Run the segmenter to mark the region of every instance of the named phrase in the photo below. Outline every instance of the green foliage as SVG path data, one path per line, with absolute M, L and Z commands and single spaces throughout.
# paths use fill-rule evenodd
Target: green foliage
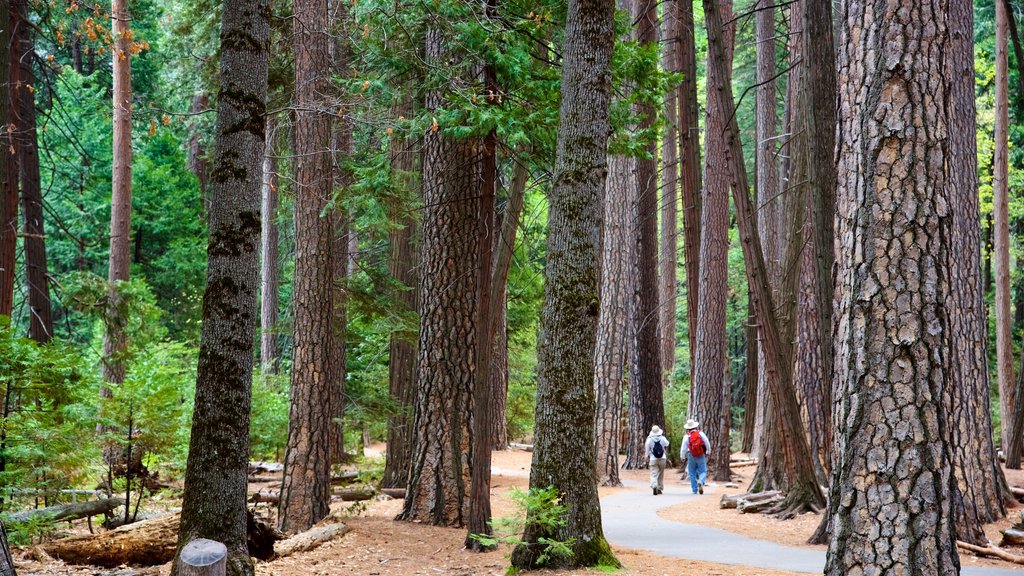
M 0 516 L 3 521 L 3 525 L 7 532 L 8 541 L 11 546 L 30 546 L 38 543 L 54 532 L 55 523 L 52 517 L 44 514 L 34 516 L 25 521 L 19 522 L 11 521 L 9 515 L 5 514 Z
M 288 378 L 286 374 L 257 373 L 252 386 L 252 400 L 250 422 L 250 458 L 260 460 L 279 461 L 283 459 L 287 440 L 288 418 L 289 409 Z
M 552 534 L 566 525 L 568 507 L 561 503 L 557 489 L 551 486 L 544 488 L 531 488 L 527 493 L 515 487 L 509 493 L 520 514 L 513 516 L 496 518 L 490 522 L 494 535 L 473 534 L 469 536 L 487 547 L 491 547 L 502 544 L 512 547 L 526 543 L 520 537 L 527 525 L 535 527 L 543 534 Z M 541 551 L 535 562 L 542 566 L 555 557 L 570 558 L 575 540 L 562 541 L 540 536 Z

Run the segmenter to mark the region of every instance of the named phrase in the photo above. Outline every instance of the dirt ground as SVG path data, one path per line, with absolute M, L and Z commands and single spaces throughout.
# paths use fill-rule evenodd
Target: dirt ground
M 358 515 L 343 520 L 352 529 L 348 534 L 315 550 L 270 562 L 257 562 L 256 573 L 261 576 L 294 576 L 348 574 L 372 576 L 464 576 L 503 575 L 508 565 L 506 549 L 484 554 L 469 553 L 463 549 L 465 530 L 443 528 L 392 520 L 402 507 L 402 500 L 385 499 L 356 507 Z M 713 488 L 713 494 L 662 510 L 661 515 L 670 520 L 719 528 L 736 533 L 795 546 L 806 546 L 805 541 L 817 526 L 820 516 L 806 514 L 787 522 L 757 514 L 749 515 L 717 508 L 720 494 L 742 492 L 754 468 L 736 468 L 738 489 Z M 617 574 L 636 576 L 790 576 L 794 573 L 681 560 L 659 556 L 641 551 L 612 548 L 625 568 Z M 514 506 L 508 495 L 512 487 L 527 488 L 531 453 L 516 450 L 495 453 L 493 464 L 497 471 L 492 478 L 492 506 L 495 517 L 514 514 Z M 93 576 L 168 575 L 170 566 L 122 571 L 68 566 L 58 561 L 39 562 L 32 558 L 31 549 L 15 553 L 19 574 L 65 576 Z M 1008 563 L 978 558 L 962 553 L 962 565 L 985 565 L 1007 567 Z M 1018 510 L 1011 512 L 1010 518 L 990 527 L 989 537 L 998 542 L 998 531 L 1020 518 Z M 539 571 L 539 573 L 569 576 L 599 574 L 597 570 Z M 623 471 L 623 478 L 646 482 L 647 471 Z M 1024 472 L 1008 471 L 1010 485 L 1024 486 Z M 667 485 L 687 485 L 676 471 L 668 471 Z M 340 502 L 331 507 L 334 514 L 344 516 L 352 504 Z M 601 488 L 602 497 L 621 490 Z

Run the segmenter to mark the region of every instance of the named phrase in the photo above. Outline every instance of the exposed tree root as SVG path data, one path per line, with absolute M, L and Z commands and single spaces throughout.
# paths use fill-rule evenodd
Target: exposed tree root
M 994 545 L 990 545 L 985 547 L 977 546 L 958 540 L 956 544 L 960 548 L 973 552 L 979 555 L 998 558 L 1017 564 L 1024 565 L 1024 556 L 1020 556 L 1009 553 Z

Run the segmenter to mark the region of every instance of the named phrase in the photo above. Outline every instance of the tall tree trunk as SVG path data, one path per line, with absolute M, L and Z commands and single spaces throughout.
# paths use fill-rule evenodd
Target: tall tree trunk
M 553 189 L 550 195 L 544 299 L 538 343 L 538 375 L 535 441 L 530 482 L 531 488 L 554 487 L 567 510 L 566 525 L 550 530 L 533 523 L 526 526 L 522 543 L 513 550 L 511 564 L 519 569 L 536 567 L 543 547 L 542 537 L 571 542 L 572 556 L 552 558 L 553 566 L 619 565 L 603 535 L 595 472 L 593 424 L 595 411 L 593 366 L 599 306 L 597 264 L 600 229 L 599 199 L 605 186 L 611 88 L 611 58 L 614 41 L 614 0 L 570 0 L 564 38 L 559 129 Z M 577 442 L 565 443 L 570 436 Z
M 507 414 L 509 379 L 507 316 L 507 290 L 503 288 L 500 294 L 498 314 L 494 319 L 495 328 L 494 347 L 492 355 L 491 370 L 492 401 L 489 409 L 492 428 L 492 450 L 504 450 L 508 448 L 511 441 L 507 423 Z
M 261 291 L 260 295 L 261 307 L 261 365 L 263 373 L 276 373 L 279 368 L 280 353 L 276 327 L 279 304 L 278 294 L 280 278 L 280 266 L 278 261 L 279 243 L 279 232 L 276 220 L 278 205 L 278 187 L 277 160 L 275 146 L 277 125 L 272 115 L 266 121 L 266 132 L 261 192 Z
M 333 214 L 324 212 L 332 195 L 331 117 L 322 111 L 322 99 L 329 89 L 329 13 L 326 1 L 296 0 L 294 5 L 295 103 L 294 145 L 296 157 L 294 163 L 296 190 L 294 196 L 295 231 L 294 312 L 294 346 L 288 440 L 281 492 L 279 524 L 281 530 L 292 533 L 305 531 L 328 514 L 330 487 L 330 433 L 335 382 L 331 359 L 335 347 L 333 291 L 334 266 L 332 251 L 336 233 Z
M 224 543 L 229 550 L 229 574 L 247 576 L 255 573 L 247 544 L 247 491 L 253 348 L 256 327 L 259 256 L 261 163 L 264 155 L 265 121 L 269 52 L 269 8 L 266 2 L 226 0 L 222 8 L 220 83 L 217 113 L 214 162 L 210 180 L 209 247 L 195 402 L 178 541 L 178 551 L 194 538 L 207 538 Z M 178 574 L 177 554 L 172 574 Z
M 730 82 L 729 64 L 732 53 L 732 28 L 725 38 L 719 37 L 726 51 L 727 65 L 717 69 L 708 68 L 708 87 L 705 143 L 706 186 L 701 211 L 700 277 L 698 295 L 697 341 L 696 362 L 692 377 L 689 417 L 699 421 L 712 444 L 712 459 L 708 462 L 709 474 L 715 480 L 730 481 L 728 431 L 720 428 L 726 355 L 726 308 L 728 267 L 729 191 L 729 165 L 726 156 L 723 119 L 727 113 L 723 110 L 728 104 L 721 99 L 721 92 L 714 87 Z M 721 19 L 730 19 L 732 14 L 731 2 L 724 0 L 706 8 L 720 11 Z
M 696 364 L 698 312 L 702 209 L 701 182 L 700 134 L 697 92 L 697 71 L 693 3 L 683 0 L 677 0 L 678 14 L 678 42 L 680 69 L 684 77 L 678 89 L 679 117 L 681 198 L 683 210 L 684 252 L 686 287 L 689 364 L 688 370 L 692 379 Z
M 414 214 L 421 204 L 419 182 L 416 174 L 419 146 L 417 142 L 396 138 L 391 143 L 391 166 L 398 179 L 403 194 L 389 205 L 390 219 L 398 224 L 389 234 L 390 255 L 388 263 L 389 273 L 400 286 L 393 296 L 401 315 L 415 315 L 418 305 L 418 279 L 416 273 L 418 223 Z M 408 480 L 412 434 L 412 407 L 416 374 L 416 339 L 418 335 L 414 325 L 391 332 L 389 352 L 389 395 L 396 405 L 396 411 L 388 417 L 387 449 L 382 488 L 405 488 Z M 408 100 L 398 107 L 398 115 L 412 116 L 412 102 Z
M 724 127 L 726 157 L 730 167 L 729 173 L 747 276 L 751 290 L 748 296 L 757 314 L 762 333 L 773 409 L 778 411 L 776 422 L 781 424 L 778 432 L 785 440 L 781 445 L 788 483 L 786 500 L 777 509 L 786 516 L 805 509 L 820 509 L 824 502 L 814 474 L 809 447 L 799 415 L 799 409 L 792 383 L 792 350 L 789 342 L 783 338 L 770 290 L 759 238 L 754 222 L 737 121 L 733 109 L 732 87 L 730 83 L 715 83 L 714 87 L 723 105 L 718 111 Z M 709 68 L 720 77 L 727 76 L 727 51 L 723 38 L 722 15 L 717 11 L 714 0 L 705 0 L 705 10 L 709 39 Z
M 603 198 L 601 203 L 603 214 L 602 222 L 600 282 L 599 287 L 599 311 L 594 360 L 596 409 L 595 428 L 595 462 L 598 482 L 603 486 L 620 486 L 618 454 L 621 429 L 627 340 L 632 333 L 627 324 L 632 295 L 626 280 L 632 273 L 630 266 L 635 246 L 630 206 L 636 203 L 635 159 L 620 155 L 608 156 L 608 170 Z
M 679 98 L 677 90 L 671 90 L 665 96 L 664 109 L 665 125 L 662 143 L 662 179 L 660 205 L 661 210 L 659 298 L 662 384 L 663 388 L 672 384 L 675 366 L 677 296 L 678 228 L 679 155 L 680 151 L 678 115 Z M 661 24 L 663 43 L 663 66 L 666 71 L 679 73 L 680 65 L 678 0 L 669 0 L 664 4 Z
M 646 156 L 636 159 L 637 197 L 637 259 L 639 286 L 636 312 L 632 319 L 637 337 L 637 364 L 633 373 L 637 381 L 631 383 L 629 446 L 624 467 L 630 469 L 647 467 L 647 461 L 642 448 L 648 432 L 653 425 L 665 426 L 661 362 L 658 266 L 658 209 L 657 142 L 653 140 L 646 145 Z M 633 0 L 634 19 L 637 23 L 637 39 L 640 45 L 648 45 L 657 42 L 657 2 L 653 0 Z M 639 130 L 653 130 L 658 109 L 652 104 L 644 103 L 637 107 L 640 117 Z
M 190 129 L 191 134 L 189 138 L 187 162 L 189 170 L 195 175 L 199 184 L 200 196 L 204 210 L 208 209 L 209 168 L 205 150 L 203 149 L 202 136 L 195 122 Z M 200 92 L 193 95 L 191 106 L 191 114 L 201 114 L 209 108 L 208 95 L 204 92 Z M 268 129 L 266 134 L 270 135 L 274 131 Z
M 826 484 L 830 467 L 829 459 L 831 436 L 831 391 L 823 389 L 826 381 L 823 361 L 821 355 L 822 337 L 815 268 L 815 247 L 813 241 L 805 243 L 799 277 L 799 295 L 798 299 L 794 380 L 800 397 L 801 413 L 808 432 L 816 474 L 821 484 Z M 809 217 L 805 222 L 805 238 L 813 238 L 813 223 Z M 830 333 L 823 337 L 830 341 Z M 808 205 L 812 200 L 808 197 Z
M 18 218 L 18 189 L 16 156 L 9 151 L 15 147 L 13 131 L 0 130 L 0 315 L 11 317 L 13 310 L 13 298 L 15 282 L 16 250 Z M 9 126 L 14 122 L 13 111 L 16 104 L 14 87 L 10 84 L 12 56 L 10 3 L 0 1 L 0 86 L 4 87 L 0 95 L 0 126 Z
M 758 382 L 759 378 L 758 357 L 758 345 L 756 317 L 754 311 L 748 307 L 746 342 L 746 368 L 743 412 L 744 416 L 742 434 L 741 452 L 751 453 L 754 443 L 754 431 L 758 409 Z
M 1011 296 L 1009 261 L 1008 168 L 1008 132 L 1009 120 L 1008 77 L 1007 12 L 1005 3 L 996 0 L 996 85 L 994 142 L 995 154 L 992 183 L 993 193 L 995 264 L 995 300 L 997 371 L 1000 400 L 1001 430 L 1001 446 L 1006 451 L 1013 422 L 1013 409 L 1015 401 L 1012 331 Z
M 26 0 L 12 0 L 11 5 L 13 62 L 11 82 L 14 88 L 16 104 L 13 111 L 15 117 L 14 128 L 17 144 L 16 153 L 19 164 L 21 204 L 24 222 L 23 245 L 30 318 L 29 337 L 40 343 L 48 341 L 53 335 L 53 324 L 49 288 L 38 144 L 34 98 L 35 84 L 33 69 L 35 54 L 32 26 L 28 18 L 28 5 Z M 116 19 L 114 31 L 118 31 Z
M 472 460 L 473 394 L 476 363 L 477 225 L 481 151 L 478 139 L 456 139 L 436 125 L 425 136 L 423 146 L 423 185 L 424 203 L 420 268 L 420 333 L 415 401 L 415 418 L 408 489 L 400 519 L 460 527 L 465 525 L 469 502 L 465 496 L 470 487 L 470 464 Z M 426 57 L 428 62 L 446 62 L 451 55 L 446 36 L 436 28 L 426 33 Z M 433 90 L 427 95 L 426 106 L 431 113 L 443 105 L 446 94 Z
M 991 440 L 992 428 L 990 409 L 987 334 L 987 313 L 981 288 L 980 243 L 973 40 L 973 3 L 969 0 L 948 0 L 949 47 L 945 60 L 945 76 L 949 87 L 946 103 L 950 139 L 947 187 L 950 213 L 944 234 L 949 243 L 946 266 L 949 285 L 946 304 L 949 326 L 945 348 L 949 353 L 948 381 L 960 384 L 944 387 L 943 404 L 949 417 L 950 445 L 956 488 L 953 493 L 956 532 L 959 539 L 979 545 L 987 545 L 983 525 L 1006 516 L 999 488 L 1002 476 Z
M 842 240 L 838 251 L 836 369 L 838 431 L 830 502 L 834 515 L 825 575 L 834 576 L 858 573 L 925 575 L 955 575 L 960 569 L 955 540 L 949 424 L 942 400 L 952 358 L 936 352 L 947 348 L 949 280 L 945 268 L 951 246 L 942 232 L 950 218 L 946 171 L 952 170 L 949 135 L 954 127 L 946 125 L 948 87 L 942 61 L 967 43 L 950 47 L 947 25 L 947 3 L 878 5 L 854 0 L 845 5 L 838 61 L 839 77 L 845 79 L 840 95 L 837 237 Z M 875 61 L 871 54 L 888 55 Z

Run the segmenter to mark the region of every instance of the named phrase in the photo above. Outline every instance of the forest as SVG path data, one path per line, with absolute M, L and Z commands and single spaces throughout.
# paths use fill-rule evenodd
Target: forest
M 732 574 L 1009 575 L 1024 565 L 1024 44 L 1024 0 L 110 0 L 0 0 L 0 575 L 498 574 L 540 569 L 568 575 L 618 572 L 634 576 Z M 649 443 L 664 431 L 665 456 Z

